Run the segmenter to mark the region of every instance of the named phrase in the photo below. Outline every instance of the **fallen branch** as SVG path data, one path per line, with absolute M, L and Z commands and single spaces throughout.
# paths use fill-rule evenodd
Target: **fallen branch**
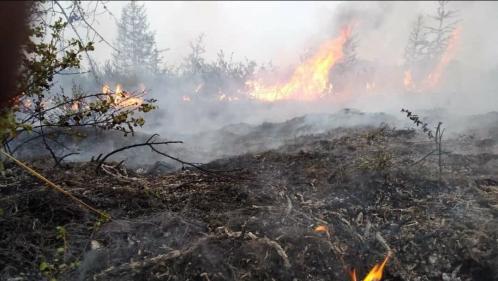
M 158 134 L 154 134 L 148 139 L 143 143 L 135 144 L 122 147 L 113 151 L 109 153 L 103 157 L 99 156 L 95 161 L 99 162 L 96 169 L 98 171 L 102 166 L 107 158 L 116 153 L 121 152 L 128 149 L 139 147 L 148 146 L 154 152 L 168 158 L 180 163 L 184 165 L 192 167 L 204 173 L 216 176 L 229 177 L 225 175 L 220 175 L 219 172 L 229 172 L 227 171 L 214 171 L 204 168 L 197 164 L 190 162 L 188 162 L 163 152 L 157 149 L 154 145 L 168 144 L 179 143 L 184 143 L 181 141 L 170 141 L 156 142 L 152 141 L 154 137 L 158 136 Z
M 152 148 L 152 145 L 168 144 L 177 143 L 184 143 L 181 141 L 168 141 L 156 142 L 152 142 L 152 139 L 158 134 L 153 134 L 147 141 L 143 143 L 136 144 L 125 146 L 110 152 L 103 157 L 101 159 L 99 155 L 100 162 L 99 160 L 99 162 L 96 169 L 97 171 L 99 170 L 106 159 L 115 154 L 123 151 L 129 149 L 139 147 L 148 146 Z
M 102 165 L 101 167 L 103 171 L 107 174 L 116 178 L 119 180 L 127 182 L 138 181 L 139 181 L 139 179 L 134 177 L 127 177 L 129 176 L 119 174 L 119 173 L 115 167 L 108 166 L 106 165 Z M 113 170 L 114 170 L 114 172 L 110 171 Z

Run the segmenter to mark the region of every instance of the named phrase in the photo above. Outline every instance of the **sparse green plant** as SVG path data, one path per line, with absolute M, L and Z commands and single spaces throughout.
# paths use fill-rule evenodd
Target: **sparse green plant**
M 63 226 L 57 226 L 55 230 L 56 230 L 56 237 L 62 244 L 61 246 L 56 248 L 55 253 L 51 262 L 44 258 L 39 265 L 39 270 L 48 280 L 52 281 L 56 281 L 59 276 L 63 273 L 67 271 L 76 269 L 79 265 L 79 260 L 70 261 L 70 263 L 66 257 L 69 247 L 67 238 L 68 236 L 67 229 Z

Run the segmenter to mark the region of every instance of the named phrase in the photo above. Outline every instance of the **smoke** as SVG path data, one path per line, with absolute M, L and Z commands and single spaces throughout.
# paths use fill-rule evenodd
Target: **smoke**
M 312 2 L 272 3 L 256 2 L 239 3 L 229 2 L 186 3 L 146 2 L 151 29 L 155 30 L 159 49 L 170 48 L 162 55 L 170 70 L 166 74 L 155 76 L 141 73 L 138 80 L 146 86 L 149 97 L 158 99 L 159 109 L 146 116 L 147 123 L 142 131 L 146 133 L 158 133 L 171 139 L 189 140 L 206 149 L 224 142 L 220 139 L 227 135 L 211 136 L 204 141 L 205 133 L 235 124 L 244 128 L 254 128 L 263 122 L 282 122 L 295 117 L 310 114 L 331 114 L 346 108 L 354 108 L 367 113 L 382 112 L 400 117 L 400 108 L 406 108 L 418 112 L 434 109 L 448 114 L 444 121 L 458 127 L 456 115 L 481 114 L 497 110 L 498 98 L 498 34 L 493 30 L 498 24 L 498 2 L 449 2 L 447 8 L 457 12 L 455 19 L 461 30 L 454 56 L 444 68 L 438 86 L 431 90 L 409 91 L 403 88 L 404 54 L 413 24 L 419 15 L 423 15 L 427 25 L 431 25 L 438 6 L 438 2 L 336 2 L 332 3 Z M 356 64 L 347 75 L 331 71 L 330 78 L 337 90 L 345 80 L 352 90 L 337 99 L 333 95 L 324 100 L 302 101 L 285 100 L 271 103 L 243 98 L 247 93 L 245 81 L 254 78 L 241 73 L 240 68 L 249 67 L 253 59 L 258 66 L 253 71 L 271 81 L 291 75 L 297 65 L 323 43 L 336 37 L 344 26 L 352 26 L 356 47 Z M 191 51 L 188 46 L 200 34 L 204 34 L 206 52 L 203 56 L 205 66 L 203 74 L 177 71 Z M 101 34 L 112 42 L 115 34 L 115 24 L 112 18 L 100 19 Z M 101 65 L 109 56 L 111 50 L 102 43 L 97 45 L 95 57 Z M 109 7 L 119 19 L 119 11 L 125 3 L 111 2 Z M 324 118 L 326 122 L 337 122 L 323 127 L 329 128 L 348 125 Z M 358 124 L 373 125 L 367 114 Z M 225 53 L 224 61 L 220 64 L 217 55 L 221 49 Z M 102 85 L 92 85 L 93 89 L 99 89 Z M 138 89 L 138 87 L 124 89 L 129 91 Z M 239 100 L 227 100 L 237 96 Z M 313 119 L 318 124 L 324 123 Z M 125 81 L 109 81 L 116 83 Z

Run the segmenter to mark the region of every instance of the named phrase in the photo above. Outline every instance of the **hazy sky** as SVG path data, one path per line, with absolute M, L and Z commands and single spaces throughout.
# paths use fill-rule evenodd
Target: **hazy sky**
M 360 57 L 371 60 L 397 64 L 401 63 L 411 25 L 419 13 L 426 15 L 435 14 L 437 2 L 363 2 L 359 1 L 349 2 L 261 2 L 167 2 L 146 1 L 145 4 L 151 29 L 155 31 L 159 49 L 170 49 L 163 53 L 164 61 L 169 65 L 178 63 L 189 51 L 189 42 L 204 32 L 208 58 L 213 58 L 221 48 L 228 54 L 234 52 L 234 59 L 248 58 L 260 62 L 267 62 L 271 60 L 275 65 L 284 66 L 295 63 L 306 50 L 335 35 L 340 25 L 351 22 L 353 18 L 358 24 L 357 30 L 359 41 L 358 53 Z M 496 64 L 498 56 L 498 34 L 495 29 L 498 24 L 498 2 L 450 2 L 449 8 L 459 10 L 458 18 L 463 27 L 459 49 L 459 57 L 467 63 L 477 66 Z M 106 14 L 99 17 L 95 26 L 111 43 L 116 37 L 116 23 L 114 18 Z M 94 55 L 100 63 L 110 58 L 111 48 L 99 43 Z M 110 1 L 107 5 L 117 19 L 119 19 L 122 7 L 129 2 L 123 1 Z
M 330 24 L 330 15 L 339 2 L 201 2 L 166 2 L 146 1 L 145 4 L 151 29 L 156 32 L 156 40 L 160 49 L 170 48 L 164 54 L 165 60 L 170 63 L 178 62 L 188 51 L 188 42 L 204 32 L 208 56 L 213 57 L 219 49 L 224 49 L 226 53 L 234 52 L 234 57 L 239 58 L 246 57 L 260 62 L 272 60 L 277 63 L 292 58 L 296 59 L 301 54 L 295 54 L 295 50 L 301 49 L 308 39 L 320 36 L 325 25 Z M 97 26 L 104 36 L 112 41 L 116 36 L 115 21 L 111 16 L 99 17 Z M 112 1 L 106 4 L 118 20 L 123 7 L 128 2 L 120 1 Z M 110 49 L 100 45 L 96 52 L 96 56 L 99 60 L 109 58 Z

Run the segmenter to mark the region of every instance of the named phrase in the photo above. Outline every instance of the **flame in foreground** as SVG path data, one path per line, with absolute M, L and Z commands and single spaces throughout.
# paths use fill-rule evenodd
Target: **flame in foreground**
M 114 92 L 112 92 L 110 87 L 108 85 L 104 85 L 102 89 L 102 92 L 112 98 L 114 102 L 114 106 L 118 108 L 131 107 L 137 107 L 141 105 L 142 105 L 143 101 L 142 97 L 134 96 L 123 90 L 121 85 L 117 84 Z
M 250 89 L 249 95 L 254 98 L 259 100 L 271 102 L 279 100 L 285 100 L 289 99 L 300 100 L 313 100 L 322 96 L 331 91 L 332 86 L 329 82 L 329 71 L 343 55 L 343 45 L 350 35 L 352 29 L 348 27 L 343 29 L 340 36 L 326 42 L 320 46 L 316 53 L 303 63 L 297 66 L 289 80 L 284 82 L 280 82 L 275 85 L 266 85 L 260 80 L 256 80 L 245 82 Z
M 389 258 L 389 255 L 387 255 L 382 263 L 378 264 L 374 266 L 363 280 L 364 281 L 380 281 L 382 278 L 384 269 L 387 262 Z M 353 269 L 351 273 L 351 277 L 352 281 L 357 281 L 356 273 L 357 272 Z
M 318 226 L 314 228 L 314 232 L 319 233 L 328 233 L 329 231 L 328 227 L 324 225 L 318 225 Z

